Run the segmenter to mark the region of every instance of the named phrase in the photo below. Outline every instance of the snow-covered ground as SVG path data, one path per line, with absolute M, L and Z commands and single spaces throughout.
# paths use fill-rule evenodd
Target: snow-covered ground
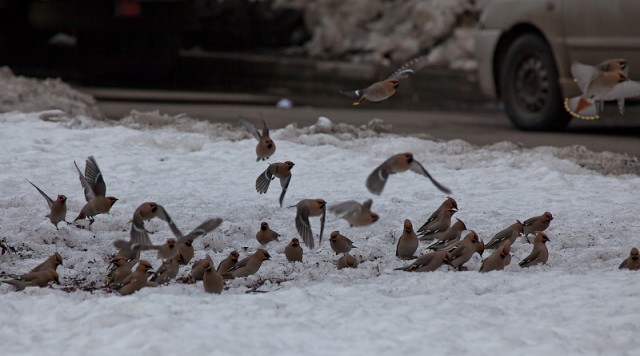
M 255 141 L 242 127 L 208 123 L 184 117 L 174 118 L 155 113 L 134 113 L 116 123 L 52 111 L 31 113 L 10 112 L 0 115 L 0 237 L 18 253 L 0 255 L 0 269 L 5 277 L 26 272 L 57 250 L 64 257 L 60 286 L 14 292 L 12 285 L 0 284 L 0 354 L 110 354 L 135 351 L 144 354 L 383 354 L 584 354 L 635 354 L 640 346 L 640 286 L 637 272 L 617 270 L 632 246 L 639 246 L 640 177 L 628 174 L 608 175 L 581 167 L 573 159 L 561 158 L 555 148 L 524 149 L 507 142 L 479 148 L 459 140 L 440 142 L 395 135 L 366 127 L 357 128 L 320 120 L 320 125 L 298 128 L 293 125 L 271 132 L 278 149 L 269 162 L 295 161 L 285 207 L 305 198 L 324 198 L 330 205 L 344 200 L 373 198 L 373 209 L 382 218 L 372 226 L 352 229 L 344 219 L 328 214 L 323 244 L 314 250 L 304 249 L 304 263 L 287 263 L 282 250 L 296 234 L 294 222 L 295 208 L 278 207 L 279 185 L 276 180 L 265 196 L 255 192 L 255 180 L 268 163 L 255 161 Z M 282 235 L 281 241 L 266 246 L 272 257 L 255 276 L 230 281 L 222 295 L 205 294 L 201 283 L 190 285 L 178 283 L 142 290 L 125 298 L 102 288 L 113 240 L 127 238 L 133 209 L 146 200 L 162 204 L 182 230 L 186 232 L 213 215 L 225 219 L 217 230 L 195 241 L 196 260 L 209 253 L 217 264 L 234 248 L 244 257 L 260 247 L 254 236 L 263 220 Z M 513 262 L 504 271 L 479 274 L 480 256 L 476 254 L 468 264 L 469 271 L 457 272 L 444 267 L 433 273 L 409 273 L 393 270 L 406 263 L 395 258 L 395 246 L 406 217 L 418 227 L 445 198 L 427 179 L 411 172 L 391 176 L 381 196 L 372 196 L 363 184 L 368 174 L 388 156 L 411 151 L 436 179 L 451 189 L 460 209 L 456 215 L 485 240 L 511 223 L 550 211 L 555 218 L 548 230 L 550 257 L 547 265 L 522 270 L 516 263 L 530 253 L 531 245 L 518 242 L 512 246 Z M 105 178 L 108 194 L 119 198 L 109 215 L 98 215 L 91 231 L 61 224 L 58 231 L 44 216 L 48 211 L 44 200 L 26 180 L 32 181 L 51 196 L 66 194 L 71 221 L 85 202 L 73 161 L 83 168 L 86 156 L 94 155 Z M 354 241 L 359 268 L 336 270 L 336 257 L 326 240 L 335 229 Z M 573 157 L 604 157 L 610 168 L 626 163 L 624 156 L 591 153 L 576 147 Z M 171 235 L 164 222 L 153 220 L 146 224 L 158 244 Z M 157 268 L 160 264 L 152 251 L 142 253 Z M 319 218 L 310 218 L 315 234 L 319 232 Z M 189 274 L 189 266 L 181 268 L 180 277 Z

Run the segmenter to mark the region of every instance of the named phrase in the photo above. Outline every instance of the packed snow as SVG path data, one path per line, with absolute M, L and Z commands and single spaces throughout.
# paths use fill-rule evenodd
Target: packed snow
M 424 352 L 436 354 L 635 354 L 639 345 L 640 286 L 637 272 L 617 269 L 632 247 L 638 245 L 640 176 L 606 173 L 581 167 L 579 157 L 600 155 L 579 148 L 563 156 L 550 146 L 526 150 L 508 142 L 478 148 L 458 139 L 444 142 L 394 135 L 387 124 L 375 120 L 361 128 L 333 122 L 324 116 L 312 127 L 288 126 L 271 132 L 278 149 L 268 162 L 255 162 L 255 140 L 243 127 L 209 123 L 192 118 L 135 112 L 117 122 L 52 110 L 26 113 L 16 111 L 0 114 L 0 182 L 0 237 L 11 250 L 0 257 L 3 279 L 27 272 L 57 250 L 64 258 L 64 266 L 58 268 L 62 284 L 16 292 L 11 285 L 0 284 L 0 340 L 3 354 L 109 354 L 134 351 L 149 354 L 397 354 Z M 195 241 L 196 260 L 210 253 L 216 265 L 235 248 L 243 258 L 260 247 L 254 236 L 263 220 L 283 236 L 265 247 L 272 256 L 255 275 L 229 281 L 222 295 L 205 294 L 202 285 L 176 282 L 123 297 L 103 287 L 114 240 L 129 238 L 130 220 L 136 207 L 147 200 L 161 204 L 185 233 L 210 216 L 225 220 L 219 228 Z M 418 228 L 446 197 L 425 178 L 412 172 L 392 175 L 380 197 L 370 194 L 363 183 L 370 172 L 387 158 L 400 152 L 411 152 L 438 181 L 451 189 L 460 209 L 456 216 L 486 241 L 511 223 L 550 211 L 555 217 L 548 230 L 550 257 L 546 265 L 522 269 L 516 263 L 529 254 L 532 246 L 519 240 L 512 247 L 512 263 L 503 271 L 478 274 L 481 258 L 476 254 L 467 264 L 469 271 L 457 272 L 445 266 L 432 273 L 410 273 L 393 270 L 407 263 L 395 258 L 395 245 L 407 217 Z M 288 263 L 283 249 L 297 233 L 294 225 L 295 209 L 287 207 L 307 198 L 324 198 L 330 206 L 341 201 L 374 199 L 372 209 L 381 219 L 370 226 L 356 228 L 329 212 L 322 244 L 314 250 L 305 249 L 303 263 Z M 58 231 L 46 218 L 48 206 L 27 178 L 52 197 L 63 193 L 69 198 L 67 220 L 73 220 L 85 202 L 73 161 L 82 168 L 87 155 L 95 156 L 107 186 L 107 194 L 119 198 L 109 215 L 98 215 L 90 231 L 62 223 Z M 282 209 L 278 203 L 280 187 L 276 180 L 263 196 L 255 191 L 255 178 L 272 162 L 294 161 L 293 176 Z M 359 268 L 336 270 L 337 257 L 326 240 L 334 229 L 353 240 Z M 156 219 L 146 224 L 155 243 L 172 236 L 165 223 Z M 609 173 L 629 160 L 605 153 Z M 157 269 L 161 263 L 151 250 L 142 253 Z M 319 218 L 311 217 L 312 230 L 319 234 Z M 191 266 L 183 266 L 178 277 L 188 276 Z M 422 242 L 417 253 L 424 253 L 427 245 Z

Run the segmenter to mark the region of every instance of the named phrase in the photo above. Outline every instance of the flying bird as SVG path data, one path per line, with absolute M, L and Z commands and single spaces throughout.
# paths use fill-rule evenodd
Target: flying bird
M 319 242 L 321 244 L 326 214 L 326 202 L 322 199 L 305 199 L 298 202 L 296 205 L 292 206 L 297 208 L 295 220 L 296 229 L 302 238 L 305 244 L 309 249 L 313 249 L 315 245 L 314 239 L 309 220 L 309 216 L 320 216 L 321 221 L 320 229 Z
M 270 164 L 265 171 L 258 176 L 256 180 L 256 189 L 258 193 L 263 194 L 267 192 L 271 181 L 276 178 L 279 178 L 282 191 L 279 198 L 279 202 L 281 207 L 291 179 L 291 170 L 295 164 L 290 161 L 286 161 L 286 162 Z
M 378 195 L 380 195 L 388 179 L 389 175 L 403 172 L 410 170 L 428 178 L 438 189 L 445 193 L 450 194 L 450 190 L 435 180 L 428 172 L 421 163 L 415 160 L 412 153 L 407 152 L 394 155 L 389 158 L 371 172 L 366 181 L 366 186 L 371 193 Z
M 58 223 L 62 221 L 66 222 L 68 224 L 72 224 L 66 221 L 67 206 L 66 205 L 67 197 L 64 195 L 58 195 L 55 201 L 51 198 L 33 183 L 31 181 L 27 180 L 46 200 L 50 211 L 46 216 L 54 226 L 58 229 Z
M 258 142 L 256 147 L 256 151 L 257 157 L 256 161 L 266 160 L 275 153 L 276 148 L 275 144 L 269 135 L 269 129 L 266 124 L 265 120 L 262 120 L 263 125 L 262 128 L 262 134 L 257 130 L 255 126 L 245 119 L 240 117 L 240 121 L 244 126 L 248 132 L 256 138 Z
M 86 218 L 90 221 L 89 226 L 94 223 L 94 216 L 100 214 L 107 214 L 118 199 L 112 196 L 106 196 L 106 185 L 101 172 L 94 157 L 90 156 L 86 158 L 85 172 L 84 176 L 74 161 L 74 164 L 78 172 L 81 184 L 84 190 L 85 198 L 87 202 L 83 207 L 81 211 L 74 221 Z
M 370 225 L 379 220 L 379 215 L 371 211 L 372 199 L 368 199 L 361 204 L 359 202 L 352 200 L 339 203 L 330 207 L 329 210 L 338 215 L 342 218 L 349 222 L 350 226 L 365 226 Z

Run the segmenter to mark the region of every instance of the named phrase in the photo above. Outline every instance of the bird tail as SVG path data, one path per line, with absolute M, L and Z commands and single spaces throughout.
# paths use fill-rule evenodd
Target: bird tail
M 29 284 L 28 282 L 16 280 L 6 280 L 1 282 L 6 283 L 12 285 L 16 288 L 16 291 L 21 291 L 25 289 Z
M 574 117 L 586 120 L 593 120 L 599 118 L 598 113 L 597 106 L 590 103 L 580 96 L 570 98 L 565 98 L 564 106 L 567 112 Z

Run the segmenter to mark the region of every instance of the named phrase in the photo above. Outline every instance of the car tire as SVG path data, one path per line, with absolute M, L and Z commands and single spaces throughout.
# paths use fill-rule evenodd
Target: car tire
M 558 73 L 551 50 L 545 40 L 534 34 L 524 34 L 514 40 L 508 49 L 501 69 L 500 82 L 500 90 L 507 114 L 513 125 L 522 130 L 560 130 L 566 128 L 572 117 L 564 110 L 560 87 L 558 81 Z

